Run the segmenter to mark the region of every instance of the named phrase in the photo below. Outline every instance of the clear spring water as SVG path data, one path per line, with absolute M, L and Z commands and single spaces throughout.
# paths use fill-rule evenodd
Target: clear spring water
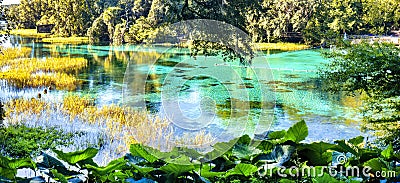
M 321 84 L 317 79 L 316 69 L 328 61 L 320 56 L 319 50 L 309 50 L 289 52 L 264 53 L 264 60 L 255 61 L 252 66 L 258 73 L 269 72 L 268 80 L 260 80 L 247 68 L 233 63 L 221 64 L 216 64 L 205 57 L 193 58 L 189 56 L 189 50 L 183 48 L 171 49 L 160 46 L 155 46 L 150 49 L 141 49 L 136 45 L 111 46 L 75 45 L 47 44 L 42 43 L 38 40 L 11 36 L 6 46 L 32 48 L 31 57 L 41 58 L 58 57 L 84 57 L 90 61 L 87 68 L 78 73 L 78 78 L 84 81 L 75 92 L 88 94 L 96 97 L 96 105 L 100 106 L 112 104 L 124 105 L 122 94 L 124 83 L 125 72 L 127 68 L 134 68 L 131 73 L 134 77 L 130 84 L 143 86 L 146 90 L 145 95 L 141 97 L 145 102 L 148 111 L 166 116 L 163 107 L 162 94 L 170 83 L 166 82 L 166 78 L 171 81 L 184 80 L 176 96 L 179 101 L 178 108 L 168 110 L 181 110 L 184 114 L 183 118 L 195 119 L 201 115 L 202 100 L 205 96 L 214 108 L 210 110 L 212 121 L 207 125 L 198 124 L 196 125 L 217 136 L 229 126 L 232 132 L 227 132 L 228 136 L 220 136 L 219 139 L 224 140 L 247 132 L 242 130 L 244 124 L 235 121 L 246 120 L 245 124 L 251 132 L 262 133 L 262 131 L 287 129 L 299 120 L 304 119 L 309 127 L 309 135 L 306 141 L 345 139 L 364 134 L 360 129 L 359 117 L 355 108 L 359 103 L 357 98 L 329 94 L 320 90 Z M 242 77 L 243 84 L 220 80 L 202 75 L 198 72 L 195 76 L 191 71 L 198 69 L 216 68 L 231 67 Z M 273 95 L 274 105 L 266 111 L 272 124 L 271 128 L 256 127 L 261 113 L 260 91 L 256 85 L 261 83 L 266 86 Z M 19 97 L 32 98 L 44 89 L 20 89 L 8 86 L 6 81 L 1 81 L 0 93 L 3 101 Z M 51 101 L 61 101 L 65 91 L 53 91 L 44 99 Z M 248 105 L 246 113 L 235 112 L 232 101 L 240 101 Z M 249 95 L 243 98 L 231 96 L 232 90 L 245 92 Z M 154 67 L 149 66 L 156 60 Z M 145 82 L 139 78 L 147 78 Z M 234 132 L 238 128 L 238 133 Z

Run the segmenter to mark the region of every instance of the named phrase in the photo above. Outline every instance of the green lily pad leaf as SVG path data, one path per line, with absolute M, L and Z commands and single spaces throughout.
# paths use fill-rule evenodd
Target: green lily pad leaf
M 211 160 L 216 158 L 214 157 L 218 157 L 221 156 L 223 154 L 229 156 L 233 155 L 232 154 L 232 151 L 233 147 L 235 144 L 237 140 L 238 139 L 234 139 L 228 142 L 220 142 L 213 145 L 213 149 L 212 151 L 207 153 L 204 157 L 207 160 Z
M 335 147 L 336 145 L 323 142 L 314 142 L 314 143 L 302 145 L 299 149 L 299 154 L 302 156 L 307 158 L 312 165 L 317 166 L 321 166 L 329 164 L 332 160 L 332 152 L 327 151 Z
M 4 177 L 12 180 L 16 176 L 17 172 L 18 169 L 23 168 L 28 168 L 35 169 L 36 166 L 32 160 L 28 158 L 16 159 L 10 159 L 6 157 L 0 156 L 0 177 Z
M 239 163 L 241 164 L 237 164 L 234 169 L 230 170 L 227 174 L 228 176 L 231 175 L 238 175 L 249 176 L 258 171 L 258 168 L 255 166 L 251 164 L 249 164 Z
M 36 166 L 35 165 L 33 161 L 29 158 L 24 158 L 22 159 L 14 159 L 9 162 L 9 167 L 13 169 L 28 168 L 35 169 Z
M 353 138 L 347 141 L 350 143 L 356 146 L 360 146 L 364 141 L 364 137 L 363 136 L 360 136 Z
M 251 146 L 242 144 L 236 144 L 232 150 L 232 155 L 240 159 L 244 159 L 251 160 L 254 156 L 259 154 L 263 152 L 262 151 Z
M 381 152 L 381 154 L 384 158 L 388 160 L 393 158 L 394 156 L 394 150 L 392 144 L 390 144 L 386 149 Z
M 124 158 L 120 158 L 115 160 L 114 160 L 110 162 L 107 166 L 103 167 L 99 167 L 95 166 L 89 164 L 85 166 L 88 170 L 92 171 L 94 175 L 101 176 L 107 175 L 115 171 L 115 170 L 119 170 L 124 166 L 125 166 L 127 162 Z
M 136 165 L 132 165 L 139 173 L 145 176 L 146 175 L 150 172 L 155 170 L 155 168 L 151 167 L 143 167 Z
M 285 135 L 285 140 L 290 140 L 296 143 L 298 143 L 303 140 L 308 136 L 308 128 L 304 120 L 303 120 L 299 122 L 298 122 L 288 129 L 287 133 Z
M 203 177 L 208 178 L 212 178 L 224 176 L 227 173 L 225 172 L 218 172 L 212 171 L 212 167 L 208 164 L 204 165 L 203 166 L 201 169 L 200 175 Z
M 238 144 L 249 145 L 251 142 L 251 137 L 250 139 L 249 134 L 248 136 L 247 134 L 242 136 L 237 140 L 236 144 Z
M 63 175 L 64 174 L 58 173 L 56 169 L 53 169 L 49 171 L 53 174 L 54 178 L 58 179 L 59 182 L 64 183 L 68 183 L 68 182 L 67 178 Z
M 316 177 L 312 179 L 312 182 L 315 183 L 340 183 L 340 181 L 336 179 L 335 178 L 330 176 L 329 174 L 325 173 L 324 174 L 322 177 Z
M 284 130 L 280 130 L 282 131 L 275 131 L 268 134 L 268 139 L 274 139 L 272 140 L 276 139 L 280 139 L 282 138 L 286 135 L 286 131 Z
M 261 141 L 259 145 L 258 144 L 257 149 L 259 149 L 263 151 L 263 153 L 269 153 L 274 149 L 275 145 L 272 143 L 266 140 L 262 141 Z
M 164 166 L 158 169 L 167 173 L 167 174 L 174 175 L 174 177 L 176 177 L 184 173 L 190 172 L 191 171 L 195 169 L 195 166 L 193 165 L 182 165 L 172 164 L 168 164 Z
M 366 167 L 370 167 L 372 171 L 377 172 L 375 171 L 380 171 L 383 169 L 381 168 L 386 168 L 386 165 L 382 162 L 378 159 L 380 158 L 374 158 L 368 161 L 363 164 L 365 168 Z
M 354 155 L 358 156 L 358 153 L 359 149 L 354 145 L 350 143 L 345 141 L 346 140 L 338 140 L 334 142 L 337 143 L 338 146 L 334 147 L 334 150 L 345 153 L 349 152 Z
M 97 149 L 93 148 L 88 148 L 85 150 L 79 151 L 67 153 L 61 152 L 63 151 L 54 150 L 54 151 L 57 155 L 57 157 L 66 162 L 72 165 L 74 165 L 79 162 L 83 161 L 87 161 L 91 159 L 97 155 L 98 151 Z
M 77 172 L 71 171 L 66 168 L 62 162 L 55 158 L 45 153 L 41 153 L 43 154 L 38 158 L 40 160 L 37 162 L 37 166 L 41 168 L 48 169 L 56 169 L 58 173 L 60 173 L 66 176 L 70 176 L 78 174 Z
M 138 144 L 132 144 L 130 147 L 130 153 L 134 156 L 142 157 L 143 158 L 147 161 L 151 163 L 156 162 L 158 158 L 149 153 L 142 145 Z
M 278 181 L 280 182 L 278 183 L 295 183 L 295 181 L 294 180 L 286 179 L 282 179 Z

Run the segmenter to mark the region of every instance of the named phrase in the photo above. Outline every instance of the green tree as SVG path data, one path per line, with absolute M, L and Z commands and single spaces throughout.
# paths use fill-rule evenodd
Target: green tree
M 320 75 L 326 85 L 327 90 L 335 93 L 344 92 L 349 95 L 353 95 L 359 93 L 366 95 L 365 104 L 362 109 L 364 116 L 364 120 L 367 121 L 366 127 L 371 129 L 386 132 L 382 134 L 386 142 L 394 141 L 395 147 L 398 151 L 400 149 L 399 134 L 398 130 L 400 126 L 400 60 L 400 49 L 392 44 L 382 43 L 376 43 L 372 44 L 364 43 L 352 45 L 346 43 L 341 51 L 330 52 L 324 53 L 327 57 L 333 59 L 320 71 Z

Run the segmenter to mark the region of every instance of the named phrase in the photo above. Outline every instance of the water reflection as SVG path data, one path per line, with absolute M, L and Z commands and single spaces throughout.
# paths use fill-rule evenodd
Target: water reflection
M 211 67 L 225 68 L 230 67 L 230 63 L 215 66 L 214 64 L 208 65 L 201 62 L 202 58 L 192 59 L 188 50 L 184 49 L 171 49 L 159 46 L 149 47 L 131 45 L 117 46 L 70 45 L 47 44 L 42 43 L 37 39 L 11 36 L 7 45 L 14 47 L 32 47 L 32 57 L 38 58 L 61 57 L 85 57 L 89 62 L 88 67 L 78 73 L 77 77 L 84 82 L 75 92 L 90 94 L 96 98 L 96 104 L 100 106 L 104 105 L 129 103 L 134 107 L 146 107 L 149 111 L 163 115 L 163 103 L 161 94 L 172 81 L 182 80 L 186 81 L 179 87 L 179 91 L 175 94 L 179 102 L 175 110 L 179 107 L 183 113 L 182 118 L 195 120 L 203 113 L 214 120 L 212 124 L 207 124 L 207 131 L 218 133 L 229 125 L 235 124 L 239 130 L 242 126 L 256 124 L 261 115 L 273 116 L 273 129 L 286 129 L 299 120 L 304 118 L 310 127 L 309 140 L 315 140 L 339 138 L 349 138 L 360 134 L 358 127 L 359 117 L 354 109 L 361 104 L 357 98 L 338 95 L 330 95 L 320 90 L 320 84 L 317 80 L 315 70 L 322 62 L 326 62 L 316 51 L 310 51 L 286 52 L 266 55 L 268 60 L 261 60 L 253 62 L 255 73 L 245 67 L 233 66 L 240 76 L 243 83 L 232 82 L 232 78 L 222 81 L 199 73 L 193 78 L 192 70 L 200 70 L 204 71 Z M 19 90 L 5 85 L 1 87 L 2 98 L 7 95 L 13 98 L 20 96 L 35 96 L 40 89 Z M 269 101 L 260 101 L 262 93 L 258 82 L 268 85 L 268 91 L 273 93 L 277 103 Z M 257 77 L 266 78 L 268 73 L 263 70 L 268 63 L 273 76 L 270 80 L 257 80 Z M 133 97 L 123 97 L 122 92 L 123 88 L 135 88 L 129 92 Z M 248 97 L 232 97 L 231 92 L 244 92 L 248 93 Z M 65 93 L 64 91 L 51 92 L 53 97 L 58 100 Z M 132 79 L 128 86 L 124 86 L 124 81 L 127 77 Z M 198 128 L 205 128 L 204 124 L 192 124 Z M 271 110 L 263 111 L 259 110 L 264 105 Z M 125 75 L 127 67 L 132 71 Z M 207 97 L 213 100 L 198 100 Z M 259 126 L 260 134 L 264 128 Z

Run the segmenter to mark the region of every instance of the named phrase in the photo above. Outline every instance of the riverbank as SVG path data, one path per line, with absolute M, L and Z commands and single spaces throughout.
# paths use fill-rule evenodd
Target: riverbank
M 18 35 L 24 37 L 29 37 L 42 38 L 42 42 L 50 43 L 75 44 L 88 44 L 89 42 L 89 38 L 87 37 L 57 37 L 48 33 L 37 33 L 37 29 L 15 29 L 10 31 L 11 36 L 12 35 Z M 270 50 L 290 51 L 294 51 L 307 49 L 311 47 L 308 45 L 296 43 L 286 43 L 282 42 L 280 43 L 253 43 L 257 50 L 265 51 Z
M 266 51 L 268 50 L 272 50 L 289 51 L 293 51 L 309 49 L 311 47 L 308 45 L 296 43 L 254 43 L 254 45 L 257 49 L 258 50 Z
M 24 37 L 28 37 L 43 38 L 50 37 L 50 33 L 38 33 L 36 29 L 14 29 L 10 31 L 10 35 L 18 35 Z
M 40 38 L 43 40 L 41 41 L 47 43 L 51 43 L 74 44 L 88 44 L 89 42 L 89 38 L 87 37 L 74 37 L 76 36 L 68 37 L 57 37 L 53 35 L 50 34 L 52 33 L 38 33 L 36 29 L 15 29 L 10 31 L 10 35 L 16 35 L 24 37 L 29 37 Z

